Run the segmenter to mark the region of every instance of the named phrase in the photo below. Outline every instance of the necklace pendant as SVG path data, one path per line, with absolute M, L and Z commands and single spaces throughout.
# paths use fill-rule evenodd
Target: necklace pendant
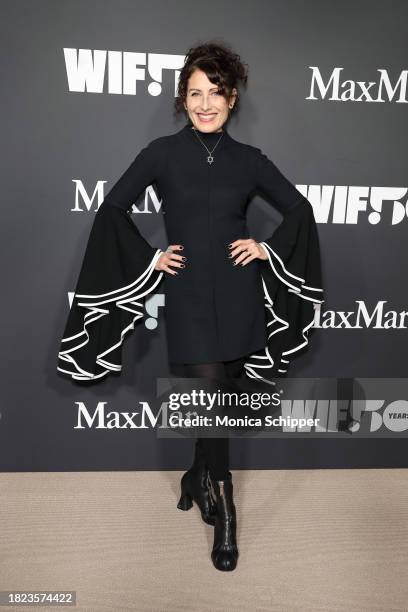
M 213 156 L 211 155 L 210 154 L 207 158 L 207 162 L 210 164 L 212 164 L 214 160 Z

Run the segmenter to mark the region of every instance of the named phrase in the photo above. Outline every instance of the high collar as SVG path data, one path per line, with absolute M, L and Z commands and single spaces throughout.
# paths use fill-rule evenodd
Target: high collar
M 192 123 L 187 123 L 180 131 L 181 134 L 199 144 L 200 144 L 199 139 L 206 143 L 216 143 L 220 139 L 219 147 L 221 144 L 231 140 L 231 138 L 224 123 L 222 130 L 224 131 L 221 138 L 221 132 L 201 132 L 200 130 L 194 129 Z

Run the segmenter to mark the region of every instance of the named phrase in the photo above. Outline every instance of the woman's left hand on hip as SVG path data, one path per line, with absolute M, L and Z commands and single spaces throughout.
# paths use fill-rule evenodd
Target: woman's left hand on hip
M 232 261 L 233 265 L 242 264 L 240 265 L 245 265 L 253 260 L 258 258 L 265 261 L 268 258 L 265 250 L 261 244 L 250 238 L 247 239 L 238 239 L 228 245 L 229 255 Z

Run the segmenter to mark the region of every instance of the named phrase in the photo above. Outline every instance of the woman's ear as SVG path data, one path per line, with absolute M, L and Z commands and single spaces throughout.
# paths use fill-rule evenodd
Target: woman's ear
M 236 98 L 237 94 L 237 90 L 238 89 L 234 88 L 233 89 L 230 96 L 229 103 L 230 108 L 232 109 L 235 103 Z

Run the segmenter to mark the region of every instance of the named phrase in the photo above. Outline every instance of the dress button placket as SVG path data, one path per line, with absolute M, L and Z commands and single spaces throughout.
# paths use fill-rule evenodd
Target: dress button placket
M 217 353 L 218 355 L 223 353 L 223 347 L 221 346 L 218 317 L 216 298 L 216 282 L 217 284 L 216 268 L 215 251 L 213 243 L 213 225 L 212 202 L 212 198 L 213 176 L 214 168 L 211 167 L 211 164 L 206 162 L 208 169 L 208 198 L 207 202 L 208 222 L 208 231 L 211 256 L 212 284 L 212 297 L 215 326 L 215 331 L 217 343 Z

